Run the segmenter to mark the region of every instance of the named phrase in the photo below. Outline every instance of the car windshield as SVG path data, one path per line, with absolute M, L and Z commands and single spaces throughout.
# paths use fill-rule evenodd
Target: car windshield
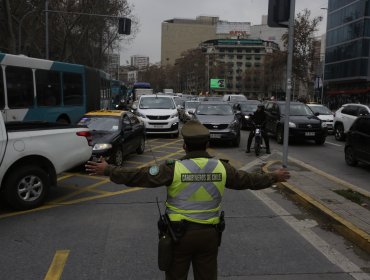
M 194 109 L 198 106 L 200 102 L 185 102 L 185 109 Z
M 240 105 L 241 111 L 252 112 L 256 111 L 257 109 L 257 105 L 259 104 L 247 104 L 241 103 Z
M 230 105 L 226 104 L 200 104 L 197 108 L 196 114 L 201 115 L 233 115 L 233 111 Z
M 290 104 L 290 115 L 295 116 L 312 116 L 313 114 L 313 113 L 307 105 L 303 104 Z M 285 104 L 281 104 L 280 107 L 280 109 L 281 113 L 285 114 Z
M 241 96 L 230 96 L 230 101 L 236 102 L 240 101 L 244 101 L 247 100 L 245 96 L 243 95 L 239 95 Z
M 310 106 L 310 107 L 314 113 L 319 113 L 321 115 L 332 115 L 332 113 L 326 106 L 320 105 L 313 105 L 315 106 Z
M 119 127 L 119 118 L 115 117 L 101 116 L 85 116 L 78 122 L 78 126 L 79 125 L 87 126 L 91 131 L 100 131 L 111 132 L 118 131 Z
M 172 98 L 170 97 L 143 97 L 145 98 L 141 98 L 140 101 L 139 108 L 142 109 L 175 109 L 175 105 Z

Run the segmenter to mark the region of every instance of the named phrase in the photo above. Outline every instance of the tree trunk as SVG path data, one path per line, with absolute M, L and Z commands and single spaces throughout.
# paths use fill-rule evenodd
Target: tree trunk
M 3 0 L 4 10 L 4 12 L 6 20 L 7 30 L 9 34 L 8 47 L 8 52 L 14 54 L 16 54 L 16 42 L 13 27 L 12 22 L 12 18 L 10 5 L 9 0 Z

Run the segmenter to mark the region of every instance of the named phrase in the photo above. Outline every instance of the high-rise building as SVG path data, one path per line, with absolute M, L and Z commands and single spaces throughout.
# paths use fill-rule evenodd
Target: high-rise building
M 134 55 L 135 56 L 131 56 L 131 66 L 132 66 L 138 69 L 143 69 L 148 67 L 149 65 L 149 58 L 148 56 Z
M 199 16 L 195 19 L 178 19 L 178 18 L 167 20 L 162 23 L 161 48 L 161 65 L 173 65 L 177 59 L 181 58 L 183 52 L 196 48 L 203 42 L 207 40 L 215 39 L 238 38 L 246 38 L 250 33 L 250 22 L 234 22 L 220 21 L 218 17 Z
M 113 53 L 108 55 L 107 68 L 107 72 L 111 75 L 113 79 L 118 79 L 119 77 L 120 56 L 119 54 L 115 54 Z
M 225 82 L 225 88 L 211 90 L 211 93 L 226 94 L 230 94 L 241 93 L 252 99 L 262 99 L 268 97 L 268 92 L 272 92 L 275 85 L 266 85 L 266 73 L 264 67 L 264 63 L 266 54 L 271 53 L 279 48 L 277 44 L 273 42 L 265 41 L 258 39 L 220 39 L 216 40 L 209 40 L 202 43 L 202 47 L 207 49 L 206 70 L 207 71 L 206 80 L 217 79 L 223 79 Z M 284 87 L 280 83 L 279 88 Z M 274 81 L 275 84 L 281 81 Z
M 259 25 L 252 25 L 251 28 L 251 32 L 250 37 L 264 40 L 268 41 L 272 41 L 278 44 L 281 50 L 285 49 L 284 48 L 282 37 L 289 30 L 286 28 L 275 28 L 277 27 L 272 28 L 267 25 L 267 16 L 263 14 L 262 19 L 262 23 Z
M 369 19 L 370 13 L 370 5 L 368 0 L 329 0 L 328 5 L 328 14 L 326 42 L 324 82 L 324 100 L 333 110 L 345 103 L 352 102 L 358 102 L 370 104 L 370 23 Z

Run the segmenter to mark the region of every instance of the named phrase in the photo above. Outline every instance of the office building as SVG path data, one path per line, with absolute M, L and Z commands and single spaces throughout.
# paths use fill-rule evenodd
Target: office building
M 176 59 L 181 58 L 183 52 L 199 47 L 200 44 L 206 40 L 228 38 L 246 38 L 250 33 L 250 22 L 234 22 L 220 21 L 218 17 L 199 16 L 195 19 L 181 19 L 175 18 L 162 22 L 161 49 L 161 66 L 170 65 L 174 65 Z
M 135 56 L 131 56 L 131 66 L 132 66 L 138 69 L 144 69 L 148 67 L 149 67 L 149 58 L 148 56 L 134 55 Z
M 359 102 L 370 105 L 370 22 L 368 18 L 370 15 L 370 6 L 368 0 L 329 0 L 328 5 L 328 14 L 325 61 L 324 84 L 324 99 L 331 109 L 335 109 L 345 103 L 352 102 Z
M 279 48 L 277 44 L 273 42 L 256 39 L 217 39 L 206 41 L 202 43 L 202 47 L 207 49 L 206 69 L 207 73 L 206 80 L 215 79 L 221 79 L 225 81 L 225 88 L 209 89 L 212 94 L 243 94 L 252 99 L 262 99 L 268 97 L 267 95 L 273 91 L 272 87 L 276 85 L 266 83 L 266 73 L 264 67 L 264 63 L 266 54 L 271 53 Z M 283 85 L 279 85 L 279 88 L 283 88 Z

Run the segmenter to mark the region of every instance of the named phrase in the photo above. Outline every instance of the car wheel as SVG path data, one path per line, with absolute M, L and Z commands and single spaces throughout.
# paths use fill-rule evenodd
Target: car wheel
M 325 143 L 326 139 L 326 137 L 321 137 L 323 138 L 319 138 L 315 139 L 315 143 L 318 145 L 323 145 Z
M 334 133 L 335 139 L 339 141 L 343 141 L 344 139 L 344 129 L 342 124 L 338 124 L 335 126 Z
M 355 154 L 353 148 L 349 146 L 345 150 L 345 160 L 348 165 L 352 166 L 356 166 L 358 164 L 358 160 L 356 159 Z
M 37 166 L 25 166 L 20 168 L 15 172 L 11 173 L 6 180 L 4 185 L 5 187 L 3 191 L 5 196 L 6 200 L 11 207 L 17 210 L 26 210 L 30 209 L 35 208 L 43 204 L 47 196 L 49 189 L 49 178 L 47 173 L 41 168 Z
M 140 142 L 140 144 L 136 151 L 138 155 L 139 154 L 143 154 L 143 153 L 145 149 L 145 138 L 146 137 L 142 136 Z
M 283 129 L 280 127 L 278 127 L 276 133 L 276 139 L 278 144 L 283 144 L 283 140 L 284 136 L 283 133 Z
M 123 162 L 123 152 L 121 147 L 116 147 L 111 157 L 111 161 L 110 162 L 117 166 L 122 166 Z

